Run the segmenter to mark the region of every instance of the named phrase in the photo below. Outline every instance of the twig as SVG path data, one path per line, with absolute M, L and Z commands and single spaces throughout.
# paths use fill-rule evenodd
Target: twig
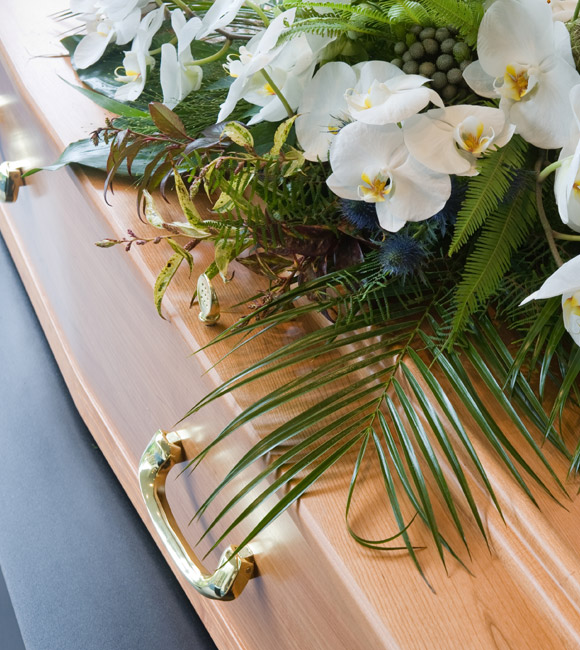
M 546 215 L 543 204 L 542 190 L 543 188 L 542 181 L 539 174 L 543 163 L 543 153 L 536 163 L 535 168 L 538 175 L 536 179 L 536 186 L 535 191 L 538 214 L 547 239 L 550 250 L 557 265 L 559 267 L 563 266 L 563 261 L 558 251 L 554 237 L 553 232 Z

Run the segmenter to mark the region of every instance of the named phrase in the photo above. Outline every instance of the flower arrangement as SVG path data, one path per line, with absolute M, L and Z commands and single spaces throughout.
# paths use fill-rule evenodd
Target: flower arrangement
M 359 0 L 262 2 L 258 0 L 170 1 L 71 0 L 71 14 L 83 22 L 85 34 L 64 39 L 81 80 L 98 91 L 81 89 L 118 116 L 83 141 L 71 144 L 57 164 L 86 162 L 107 171 L 107 188 L 116 174 L 136 177 L 149 232 L 98 242 L 100 247 L 167 244 L 169 258 L 155 285 L 155 303 L 161 315 L 163 296 L 181 262 L 193 267 L 192 248 L 213 245 L 214 261 L 204 272 L 207 279 L 227 278 L 234 260 L 267 277 L 269 288 L 253 300 L 249 313 L 216 337 L 220 342 L 242 336 L 240 347 L 270 329 L 310 313 L 322 313 L 328 324 L 294 341 L 233 377 L 193 407 L 188 415 L 227 393 L 264 376 L 308 363 L 324 351 L 331 361 L 297 375 L 241 413 L 195 461 L 245 423 L 327 386 L 326 395 L 263 438 L 230 472 L 197 514 L 205 512 L 218 492 L 247 467 L 271 451 L 274 459 L 217 514 L 211 528 L 257 485 L 279 473 L 217 539 L 217 545 L 236 523 L 282 487 L 288 490 L 241 546 L 294 502 L 353 447 L 359 451 L 347 500 L 347 515 L 364 456 L 374 447 L 397 532 L 384 540 L 365 540 L 348 527 L 355 541 L 377 550 L 400 538 L 421 572 L 402 501 L 428 526 L 443 560 L 444 549 L 459 558 L 440 533 L 431 500 L 441 498 L 463 540 L 463 527 L 438 457 L 445 457 L 484 538 L 485 530 L 456 449 L 462 448 L 498 509 L 502 509 L 450 396 L 458 399 L 520 487 L 533 499 L 529 484 L 566 491 L 534 436 L 539 433 L 569 459 L 572 473 L 580 467 L 580 447 L 571 453 L 566 446 L 564 408 L 578 406 L 580 362 L 580 76 L 575 59 L 580 31 L 578 2 L 565 0 Z M 551 476 L 543 481 L 504 434 L 484 399 L 482 390 L 512 422 L 527 449 Z M 152 191 L 175 188 L 185 220 L 166 223 Z M 212 200 L 212 218 L 202 218 L 194 202 L 201 190 Z

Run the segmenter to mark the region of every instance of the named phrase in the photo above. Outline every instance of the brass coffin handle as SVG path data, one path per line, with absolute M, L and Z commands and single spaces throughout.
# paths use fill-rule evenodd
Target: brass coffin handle
M 182 441 L 176 432 L 166 433 L 158 430 L 149 444 L 143 454 L 139 466 L 139 477 L 141 490 L 149 515 L 169 554 L 184 576 L 197 592 L 206 597 L 218 600 L 232 600 L 239 595 L 253 574 L 254 564 L 253 554 L 247 546 L 241 549 L 231 546 L 223 553 L 218 569 L 212 574 L 206 571 L 179 530 L 165 495 L 165 483 L 168 474 L 173 465 L 185 460 Z
M 22 170 L 13 163 L 7 161 L 0 164 L 0 202 L 13 202 L 17 199 L 19 188 L 25 183 L 22 174 Z

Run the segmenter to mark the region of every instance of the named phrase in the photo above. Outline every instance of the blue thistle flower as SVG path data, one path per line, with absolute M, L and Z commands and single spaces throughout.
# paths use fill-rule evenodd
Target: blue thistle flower
M 362 201 L 358 201 L 341 199 L 340 204 L 341 210 L 346 219 L 359 230 L 376 230 L 379 228 L 375 204 Z
M 409 235 L 405 234 L 393 234 L 386 239 L 379 251 L 379 260 L 383 271 L 404 278 L 415 273 L 419 268 L 425 259 L 427 254 L 422 245 Z

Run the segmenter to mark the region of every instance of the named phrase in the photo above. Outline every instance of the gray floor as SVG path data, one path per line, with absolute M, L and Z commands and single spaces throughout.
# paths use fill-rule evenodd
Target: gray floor
M 0 440 L 2 454 L 0 472 L 0 564 L 27 650 L 215 650 L 211 639 L 77 413 L 4 244 L 0 238 Z M 7 596 L 0 585 L 0 650 L 20 650 L 17 631 L 8 606 Z

